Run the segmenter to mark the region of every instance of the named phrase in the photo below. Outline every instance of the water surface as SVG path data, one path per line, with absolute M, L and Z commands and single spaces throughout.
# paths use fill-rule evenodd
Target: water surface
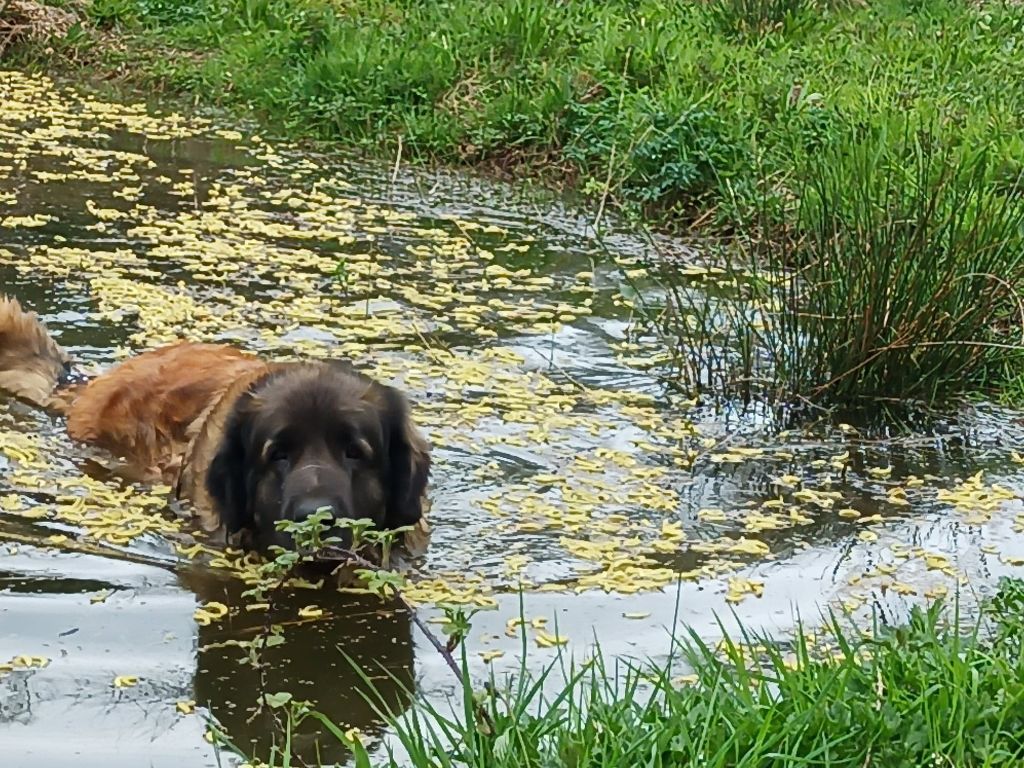
M 829 605 L 898 621 L 910 603 L 964 587 L 981 594 L 1024 562 L 1018 414 L 992 408 L 952 416 L 946 433 L 882 442 L 839 427 L 760 438 L 750 429 L 727 441 L 737 416 L 707 408 L 661 386 L 663 352 L 637 331 L 628 285 L 645 282 L 650 240 L 620 226 L 595 237 L 586 214 L 494 184 L 458 175 L 412 173 L 264 139 L 200 116 L 159 113 L 140 103 L 112 101 L 9 71 L 0 77 L 0 287 L 43 315 L 59 341 L 87 368 L 101 369 L 136 351 L 180 338 L 234 343 L 270 356 L 351 358 L 366 371 L 406 390 L 434 451 L 431 548 L 417 567 L 409 595 L 430 618 L 438 601 L 482 608 L 468 646 L 475 675 L 517 670 L 521 639 L 508 629 L 525 597 L 530 668 L 540 669 L 560 650 L 537 644 L 544 632 L 568 640 L 560 651 L 582 657 L 597 637 L 607 655 L 662 657 L 674 624 L 714 639 L 720 614 L 783 634 Z M 326 588 L 294 591 L 278 600 L 272 616 L 248 609 L 232 559 L 195 551 L 190 528 L 167 505 L 167 489 L 132 486 L 111 473 L 111 458 L 69 442 L 60 420 L 0 399 L 0 658 L 14 667 L 0 674 L 0 745 L 8 766 L 213 766 L 233 762 L 204 738 L 211 717 L 239 744 L 266 752 L 274 737 L 273 722 L 254 709 L 262 684 L 239 645 L 272 621 L 283 625 L 286 642 L 270 651 L 267 688 L 311 700 L 335 721 L 377 740 L 386 736 L 343 653 L 356 660 L 398 710 L 415 694 L 440 700 L 454 688 L 450 673 L 399 606 Z M 345 751 L 309 732 L 302 753 L 343 762 Z M 228 617 L 203 625 L 195 611 L 214 601 L 232 607 Z M 659 247 L 686 261 L 693 252 L 682 242 L 661 241 Z

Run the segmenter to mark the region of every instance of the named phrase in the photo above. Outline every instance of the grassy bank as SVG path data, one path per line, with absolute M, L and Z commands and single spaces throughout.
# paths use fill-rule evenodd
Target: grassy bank
M 849 137 L 850 131 L 906 115 L 940 123 L 950 146 L 995 149 L 994 177 L 1013 176 L 1024 159 L 1024 7 L 1011 3 L 940 0 L 883 0 L 875 3 L 799 0 L 707 0 L 703 2 L 549 2 L 545 0 L 451 0 L 434 4 L 407 0 L 90 0 L 81 12 L 86 24 L 71 31 L 61 53 L 77 52 L 81 61 L 209 100 L 256 107 L 271 124 L 292 133 L 338 139 L 393 158 L 400 148 L 404 157 L 513 168 L 525 165 L 613 205 L 657 216 L 662 223 L 729 222 L 737 206 L 757 199 L 763 181 L 775 189 L 792 177 L 802 159 Z
M 810 641 L 803 633 L 795 645 L 785 649 L 762 637 L 749 636 L 727 639 L 716 649 L 692 638 L 677 644 L 676 666 L 692 673 L 680 678 L 670 664 L 612 667 L 599 657 L 571 674 L 561 691 L 547 697 L 525 671 L 511 682 L 493 681 L 490 695 L 466 690 L 453 715 L 421 704 L 395 721 L 398 742 L 409 758 L 372 761 L 353 734 L 333 728 L 334 734 L 354 748 L 357 766 L 471 767 L 478 768 L 596 768 L 606 766 L 732 768 L 738 766 L 831 766 L 913 768 L 926 765 L 971 768 L 1020 765 L 1024 755 L 1024 623 L 1024 582 L 1008 581 L 974 624 L 965 629 L 953 604 L 914 609 L 907 625 L 861 633 L 837 622 Z M 280 753 L 269 764 L 287 764 Z

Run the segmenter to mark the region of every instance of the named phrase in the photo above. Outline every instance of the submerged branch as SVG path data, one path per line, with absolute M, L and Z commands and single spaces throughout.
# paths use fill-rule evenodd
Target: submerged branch
M 446 664 L 463 686 L 466 681 L 464 675 L 447 644 L 442 641 L 419 616 L 414 607 L 406 598 L 398 586 L 389 582 L 384 585 L 389 589 L 391 594 L 408 612 L 412 620 L 431 644 L 444 660 Z M 377 573 L 386 572 L 384 569 L 349 549 L 338 549 L 332 548 L 328 551 L 342 555 L 346 561 Z

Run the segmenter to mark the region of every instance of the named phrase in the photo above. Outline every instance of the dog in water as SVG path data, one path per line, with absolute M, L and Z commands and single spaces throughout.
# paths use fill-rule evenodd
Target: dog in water
M 17 300 L 0 295 L 0 390 L 64 416 L 72 439 L 102 448 L 120 458 L 136 478 L 172 485 L 178 498 L 189 500 L 204 530 L 223 532 L 228 540 L 253 548 L 292 545 L 291 537 L 276 528 L 278 520 L 301 520 L 326 507 L 335 518 L 370 518 L 379 530 L 411 526 L 421 536 L 427 529 L 423 508 L 431 463 L 427 444 L 412 422 L 406 398 L 398 390 L 371 380 L 340 361 L 272 362 L 227 346 L 182 342 L 145 352 L 92 379 L 75 380 L 69 356 L 58 346 L 36 314 L 23 310 Z M 348 545 L 347 531 L 333 530 Z

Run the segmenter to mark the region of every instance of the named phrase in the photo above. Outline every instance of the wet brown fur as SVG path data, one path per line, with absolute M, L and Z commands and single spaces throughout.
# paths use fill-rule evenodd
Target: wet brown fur
M 0 389 L 38 405 L 47 405 L 57 382 L 69 361 L 67 356 L 54 341 L 37 315 L 23 310 L 17 300 L 0 295 Z
M 295 455 L 316 456 L 317 463 L 346 468 L 356 490 L 370 487 L 360 473 L 377 472 L 382 498 L 349 498 L 358 517 L 361 503 L 380 503 L 370 514 L 385 528 L 417 523 L 425 530 L 422 505 L 430 462 L 427 445 L 413 425 L 404 398 L 395 390 L 377 383 L 337 362 L 271 362 L 227 346 L 182 342 L 145 352 L 82 384 L 58 385 L 69 360 L 34 313 L 24 311 L 16 300 L 0 295 L 0 389 L 66 416 L 70 437 L 102 448 L 127 461 L 142 478 L 171 484 L 180 498 L 191 500 L 205 529 L 227 528 L 229 535 L 251 524 L 253 498 L 238 499 L 245 485 L 267 487 L 267 477 L 275 470 L 261 454 L 262 446 L 245 444 L 254 434 L 289 428 L 296 437 Z M 337 434 L 347 434 L 368 418 L 373 422 L 365 432 L 378 442 L 367 461 L 354 462 L 346 457 L 351 449 L 327 450 Z M 316 480 L 305 481 L 312 494 Z

